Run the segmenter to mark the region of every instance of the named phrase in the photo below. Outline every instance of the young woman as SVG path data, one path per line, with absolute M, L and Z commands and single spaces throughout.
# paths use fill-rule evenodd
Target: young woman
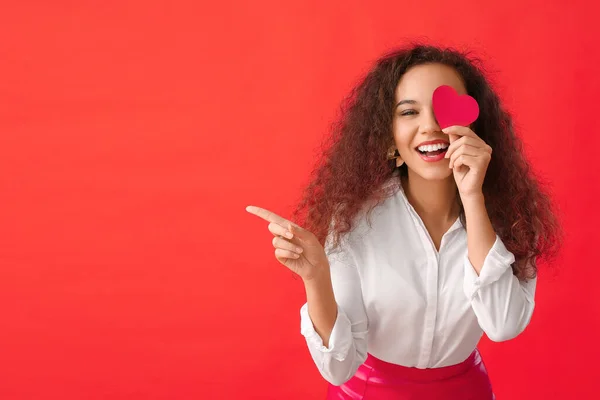
M 329 385 L 328 399 L 494 399 L 493 391 L 477 345 L 484 331 L 492 341 L 504 341 L 518 336 L 526 327 L 532 317 L 537 278 L 536 259 L 550 260 L 557 252 L 561 234 L 550 199 L 530 170 L 510 119 L 477 63 L 458 51 L 417 44 L 382 56 L 345 101 L 342 114 L 313 178 L 293 216 L 304 221 L 299 225 L 259 207 L 249 206 L 246 210 L 268 221 L 277 260 L 300 276 L 306 288 L 307 302 L 301 308 L 301 330 L 316 366 Z M 432 108 L 432 92 L 441 85 L 449 85 L 460 94 L 470 94 L 479 104 L 480 115 L 471 126 L 452 126 L 441 130 Z

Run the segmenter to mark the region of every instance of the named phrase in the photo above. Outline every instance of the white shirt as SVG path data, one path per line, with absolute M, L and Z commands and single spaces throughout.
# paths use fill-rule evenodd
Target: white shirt
M 465 360 L 475 348 L 484 331 L 492 341 L 510 340 L 522 332 L 529 323 L 534 307 L 534 296 L 537 278 L 522 283 L 513 275 L 511 265 L 515 260 L 514 255 L 506 249 L 499 236 L 486 257 L 479 277 L 468 259 L 467 234 L 459 218 L 444 235 L 438 253 L 421 219 L 407 199 L 400 184 L 400 189 L 391 197 L 375 208 L 371 214 L 371 228 L 362 212 L 355 228 L 345 236 L 340 248 L 333 253 L 326 242 L 326 249 L 338 312 L 327 349 L 315 330 L 309 316 L 306 302 L 301 309 L 301 332 L 305 338 L 312 357 L 322 376 L 334 385 L 339 385 L 350 379 L 367 357 L 367 352 L 384 361 L 409 367 L 434 368 L 457 364 Z

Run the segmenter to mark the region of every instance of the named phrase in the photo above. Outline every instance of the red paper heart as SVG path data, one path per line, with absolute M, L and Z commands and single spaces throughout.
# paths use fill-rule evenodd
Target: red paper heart
M 435 116 L 441 129 L 454 125 L 467 126 L 476 120 L 479 114 L 479 107 L 475 99 L 468 95 L 459 96 L 453 88 L 446 85 L 438 87 L 434 92 L 432 102 Z

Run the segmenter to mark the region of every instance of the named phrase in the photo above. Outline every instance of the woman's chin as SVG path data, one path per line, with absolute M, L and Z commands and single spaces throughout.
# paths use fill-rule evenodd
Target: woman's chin
M 414 169 L 407 165 L 407 167 L 423 179 L 432 181 L 443 180 L 449 179 L 453 175 L 452 171 L 448 166 L 448 162 L 442 164 L 445 165 L 432 166 L 418 167 Z

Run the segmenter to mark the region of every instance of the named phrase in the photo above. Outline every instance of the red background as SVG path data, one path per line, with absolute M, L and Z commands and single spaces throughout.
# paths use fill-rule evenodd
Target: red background
M 477 1 L 364 2 L 335 0 L 283 2 L 5 1 L 0 5 L 0 243 L 0 399 L 320 399 L 327 386 L 312 363 L 299 327 L 299 308 L 305 300 L 302 283 L 274 259 L 266 224 L 244 212 L 244 206 L 255 203 L 288 217 L 309 174 L 320 139 L 335 116 L 341 99 L 377 56 L 408 38 L 428 38 L 438 43 L 470 47 L 487 62 L 491 76 L 525 141 L 533 165 L 552 183 L 557 203 L 562 210 L 567 237 L 558 274 L 540 273 L 535 316 L 524 334 L 510 342 L 492 343 L 485 338 L 481 345 L 499 400 L 590 398 L 597 388 L 595 367 L 600 356 L 597 243 L 600 218 L 594 202 L 599 193 L 598 160 L 599 29 L 592 1 L 506 1 L 493 4 Z

